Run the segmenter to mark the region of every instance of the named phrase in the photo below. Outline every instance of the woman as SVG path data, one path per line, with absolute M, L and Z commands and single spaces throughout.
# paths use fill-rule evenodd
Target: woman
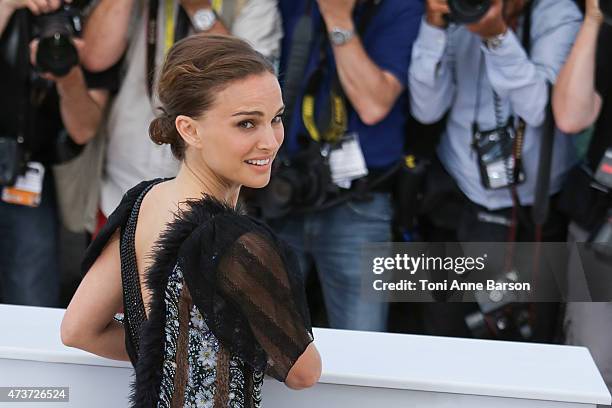
M 169 144 L 182 165 L 175 179 L 143 182 L 129 191 L 87 252 L 83 268 L 88 271 L 67 310 L 61 328 L 62 342 L 108 358 L 130 360 L 135 367 L 136 379 L 132 400 L 134 406 L 147 407 L 259 407 L 264 370 L 294 390 L 312 386 L 320 376 L 321 362 L 312 337 L 304 293 L 293 254 L 264 226 L 236 209 L 240 186 L 259 188 L 269 183 L 271 164 L 283 140 L 282 97 L 274 71 L 266 59 L 241 40 L 223 36 L 199 35 L 180 41 L 170 50 L 159 80 L 158 91 L 163 113 L 150 124 L 150 135 L 155 144 Z M 122 306 L 125 314 L 122 324 L 113 317 Z

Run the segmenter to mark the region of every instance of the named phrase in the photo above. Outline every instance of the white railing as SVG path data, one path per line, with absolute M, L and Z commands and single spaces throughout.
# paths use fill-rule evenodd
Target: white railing
M 315 339 L 322 356 L 324 367 L 320 383 L 307 391 L 294 392 L 272 379 L 267 379 L 264 388 L 264 407 L 319 408 L 371 407 L 400 408 L 425 407 L 550 408 L 555 407 L 576 408 L 610 404 L 610 395 L 587 349 L 576 347 L 350 331 L 315 329 Z M 54 309 L 0 305 L 0 387 L 70 387 L 70 403 L 35 403 L 34 407 L 127 407 L 127 395 L 133 369 L 128 363 L 109 360 L 63 346 L 59 338 L 59 326 L 63 313 L 63 309 Z

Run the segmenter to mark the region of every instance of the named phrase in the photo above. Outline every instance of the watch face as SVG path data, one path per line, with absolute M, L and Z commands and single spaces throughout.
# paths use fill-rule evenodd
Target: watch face
M 200 9 L 195 12 L 193 16 L 193 23 L 195 28 L 200 31 L 207 31 L 212 28 L 216 21 L 216 16 L 213 10 L 209 9 Z
M 346 40 L 344 33 L 340 32 L 342 31 L 335 30 L 331 32 L 331 42 L 337 45 L 343 44 Z
M 349 41 L 351 37 L 351 33 L 337 28 L 333 29 L 330 33 L 330 41 L 335 45 L 342 45 Z

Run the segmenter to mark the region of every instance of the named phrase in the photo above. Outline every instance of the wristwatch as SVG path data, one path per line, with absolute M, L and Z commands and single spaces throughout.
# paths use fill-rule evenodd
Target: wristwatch
M 336 46 L 340 46 L 345 44 L 351 40 L 354 37 L 355 33 L 353 30 L 347 30 L 337 27 L 333 27 L 329 33 L 329 38 L 331 43 Z
M 217 20 L 217 15 L 212 8 L 202 8 L 195 11 L 191 19 L 194 27 L 198 32 L 204 32 L 208 31 L 213 27 Z
M 505 31 L 505 32 L 489 38 L 484 39 L 483 42 L 487 49 L 491 50 L 495 50 L 499 48 L 507 36 L 508 34 L 508 30 Z

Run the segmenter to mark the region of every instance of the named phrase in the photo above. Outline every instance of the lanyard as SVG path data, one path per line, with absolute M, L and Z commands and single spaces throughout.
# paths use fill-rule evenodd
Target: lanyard
M 159 0 L 149 0 L 147 31 L 147 63 L 146 68 L 147 90 L 150 99 L 153 92 L 153 87 L 155 76 L 155 71 L 157 50 L 158 16 L 159 4 Z M 174 17 L 174 0 L 164 0 L 165 27 L 164 42 L 164 53 L 166 53 L 173 44 L 176 38 L 175 31 L 176 27 Z
M 178 13 L 175 20 L 175 0 L 163 0 L 165 21 L 164 32 L 164 56 L 175 42 L 187 36 L 189 18 L 182 7 L 179 8 Z M 149 97 L 151 97 L 154 83 L 157 51 L 158 18 L 159 4 L 159 0 L 150 0 L 149 3 L 147 29 L 146 35 L 147 39 L 147 64 L 146 68 L 147 90 Z M 211 6 L 219 15 L 223 6 L 223 0 L 213 0 Z
M 213 0 L 211 3 L 211 7 L 214 9 L 217 14 L 220 14 L 223 6 L 223 0 Z
M 165 0 L 164 10 L 165 20 L 165 25 L 164 48 L 164 55 L 168 54 L 167 53 L 174 43 L 175 39 L 175 31 L 174 8 L 174 4 L 173 0 Z
M 326 75 L 328 66 L 328 54 L 327 50 L 329 43 L 325 25 L 322 23 L 322 36 L 323 40 L 320 47 L 321 56 L 318 67 L 309 78 L 302 104 L 302 119 L 305 127 L 311 139 L 316 142 L 325 142 L 333 145 L 338 143 L 347 130 L 348 126 L 347 100 L 338 77 L 337 70 L 333 73 L 329 98 L 329 110 L 325 113 L 329 118 L 327 127 L 323 132 L 318 128 L 315 117 L 316 113 L 316 94 L 319 89 Z M 369 0 L 357 30 L 360 35 L 364 34 L 368 24 L 374 16 L 382 0 Z

